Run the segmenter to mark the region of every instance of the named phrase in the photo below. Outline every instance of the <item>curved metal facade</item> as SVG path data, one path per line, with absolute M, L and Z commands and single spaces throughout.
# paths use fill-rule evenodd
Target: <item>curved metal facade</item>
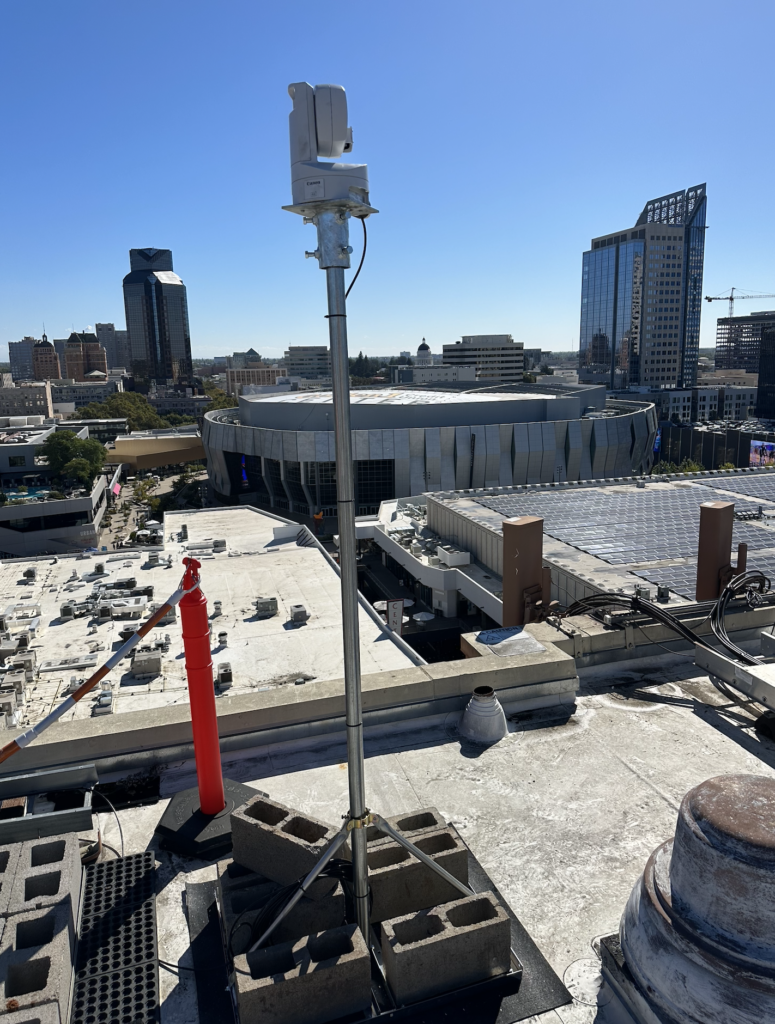
M 627 476 L 651 469 L 657 422 L 654 405 L 609 401 L 606 416 L 598 418 L 460 426 L 387 428 L 351 431 L 355 465 L 357 514 L 371 514 L 380 501 L 432 491 Z M 309 515 L 322 510 L 327 515 L 335 515 L 334 431 L 277 430 L 240 423 L 238 410 L 220 410 L 205 415 L 203 434 L 211 485 L 217 493 L 233 499 L 248 493 L 260 504 Z

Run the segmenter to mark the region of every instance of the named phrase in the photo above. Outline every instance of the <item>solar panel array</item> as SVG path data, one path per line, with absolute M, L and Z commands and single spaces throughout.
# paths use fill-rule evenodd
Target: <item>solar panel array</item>
M 691 600 L 695 600 L 697 567 L 696 560 L 682 565 L 649 568 L 635 571 L 636 575 L 655 585 L 666 585 L 674 592 Z M 755 553 L 748 558 L 747 569 L 761 571 L 775 584 L 775 554 L 767 554 L 763 555 Z
M 674 592 L 691 600 L 695 600 L 697 568 L 697 561 L 676 566 L 656 567 L 645 570 L 636 570 L 634 574 L 655 585 L 666 585 Z
M 697 556 L 700 504 L 709 498 L 699 488 L 685 488 L 644 490 L 632 488 L 618 492 L 608 488 L 547 492 L 543 491 L 476 497 L 478 503 L 506 517 L 534 515 L 543 517 L 545 533 L 614 565 L 625 565 Z M 735 522 L 733 543 L 746 542 L 751 550 L 775 546 L 775 532 L 747 522 Z M 738 511 L 757 511 L 758 502 L 735 501 Z
M 748 476 L 740 476 L 736 475 L 731 477 L 697 480 L 703 486 L 714 489 L 722 489 L 760 499 L 764 503 L 770 503 L 775 504 L 775 472 L 770 472 Z

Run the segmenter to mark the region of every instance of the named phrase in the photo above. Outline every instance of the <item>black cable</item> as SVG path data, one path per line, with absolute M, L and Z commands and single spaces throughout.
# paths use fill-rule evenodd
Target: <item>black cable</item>
M 121 856 L 124 857 L 124 841 L 122 828 L 118 814 L 113 804 L 101 791 L 97 792 L 93 794 L 99 797 L 106 802 L 113 813 L 119 832 L 121 843 Z
M 348 297 L 362 269 L 365 258 L 367 247 L 367 235 L 366 222 L 365 218 L 361 218 L 360 217 L 363 229 L 363 249 L 360 261 L 356 272 L 345 293 L 345 300 Z
M 637 627 L 649 643 L 662 647 L 666 651 L 674 655 L 678 655 L 683 657 L 694 658 L 693 654 L 685 652 L 674 651 L 658 641 L 654 640 L 646 634 L 645 629 L 640 624 Z
M 593 609 L 598 609 L 613 606 L 625 607 L 635 612 L 643 612 L 680 635 L 690 643 L 699 645 L 707 650 L 718 653 L 711 644 L 667 610 L 642 598 L 629 595 L 602 593 L 583 598 L 573 604 L 565 613 L 564 618 Z M 759 583 L 763 586 L 769 586 L 769 581 L 759 573 L 743 574 L 726 587 L 710 613 L 711 627 L 716 637 L 728 653 L 748 664 L 759 664 L 758 660 L 736 646 L 726 634 L 723 624 L 723 617 L 728 602 L 738 590 L 752 587 L 754 583 Z

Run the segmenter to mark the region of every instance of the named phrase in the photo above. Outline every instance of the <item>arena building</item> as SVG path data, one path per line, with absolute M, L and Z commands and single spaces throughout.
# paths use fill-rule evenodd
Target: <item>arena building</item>
M 460 388 L 356 390 L 351 393 L 351 408 L 357 515 L 375 515 L 382 501 L 439 490 L 627 476 L 649 470 L 657 424 L 653 403 L 605 400 L 605 388 L 561 385 L 523 387 L 508 385 L 474 392 Z M 280 394 L 240 396 L 238 408 L 207 412 L 202 435 L 214 494 L 227 502 L 240 501 L 308 516 L 322 512 L 325 517 L 336 516 L 336 492 L 332 392 L 285 392 Z

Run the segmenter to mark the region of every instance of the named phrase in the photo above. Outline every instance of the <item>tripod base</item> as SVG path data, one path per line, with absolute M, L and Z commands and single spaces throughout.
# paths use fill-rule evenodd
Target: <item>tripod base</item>
M 222 811 L 213 816 L 203 814 L 200 809 L 198 786 L 177 793 L 172 797 L 155 830 L 160 839 L 160 848 L 186 856 L 210 860 L 222 856 L 232 850 L 231 821 L 231 812 L 251 798 L 257 795 L 258 791 L 252 787 L 224 778 L 223 782 L 226 805 Z

